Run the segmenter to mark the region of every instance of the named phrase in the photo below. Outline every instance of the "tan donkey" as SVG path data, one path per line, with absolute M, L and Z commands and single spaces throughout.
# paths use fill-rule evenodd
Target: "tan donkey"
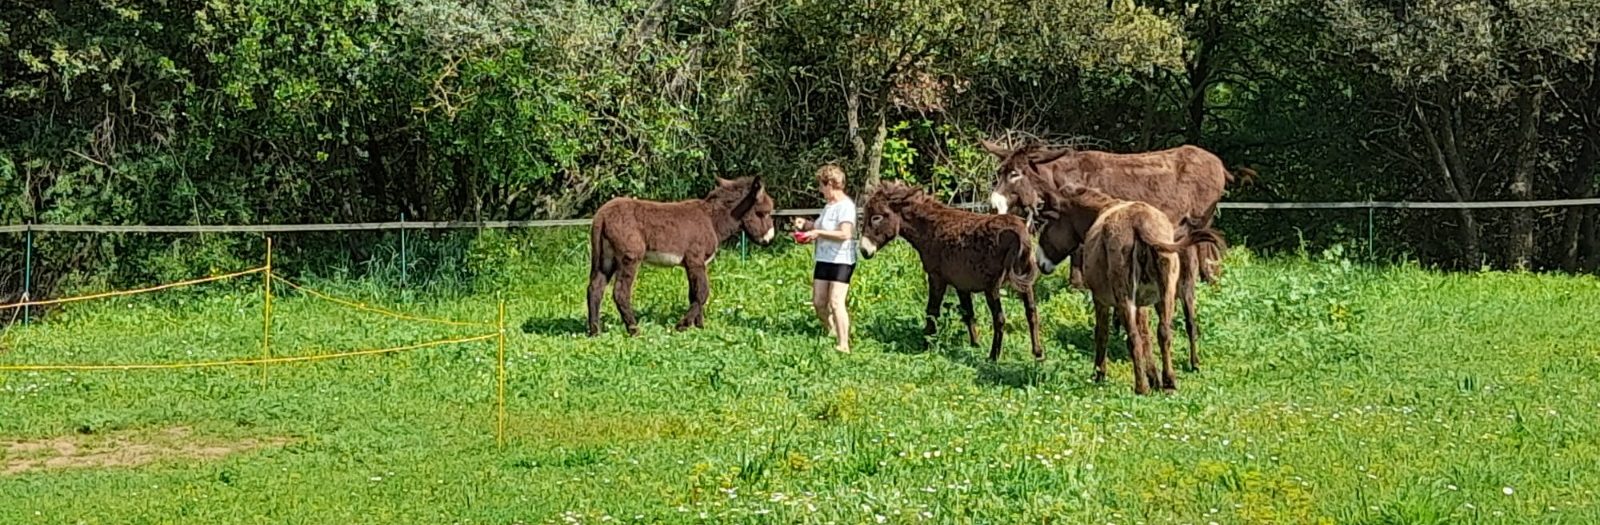
M 1095 380 L 1104 380 L 1106 368 L 1106 345 L 1114 308 L 1125 325 L 1136 394 L 1147 394 L 1153 386 L 1170 391 L 1176 389 L 1176 378 L 1171 355 L 1173 312 L 1182 270 L 1179 254 L 1200 244 L 1211 244 L 1219 258 L 1227 246 L 1220 233 L 1210 228 L 1190 229 L 1176 227 L 1160 209 L 1142 202 L 1118 200 L 1092 188 L 1069 185 L 1061 190 L 1042 192 L 1048 209 L 1065 210 L 1065 216 L 1054 213 L 1046 215 L 1040 238 L 1063 236 L 1077 237 L 1072 218 L 1095 217 L 1077 251 L 1083 256 L 1084 281 L 1091 292 L 1095 308 Z M 1162 355 L 1159 370 L 1151 352 L 1148 337 L 1148 314 L 1143 306 L 1154 306 L 1158 312 L 1158 334 Z

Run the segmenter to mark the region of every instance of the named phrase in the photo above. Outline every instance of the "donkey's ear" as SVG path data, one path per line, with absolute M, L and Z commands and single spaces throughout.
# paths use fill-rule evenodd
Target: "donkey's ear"
M 732 183 L 732 181 L 719 176 L 715 178 L 716 182 L 719 187 L 723 187 L 727 186 Z
M 764 189 L 764 185 L 762 177 L 758 175 L 753 178 L 751 185 L 751 193 L 759 193 Z
M 1053 149 L 1045 149 L 1033 152 L 1030 156 L 1030 160 L 1034 165 L 1052 162 L 1072 152 L 1071 148 L 1055 148 Z
M 1012 154 L 1012 150 L 1005 147 L 998 143 L 985 139 L 981 139 L 981 144 L 982 148 L 999 158 L 1004 159 Z

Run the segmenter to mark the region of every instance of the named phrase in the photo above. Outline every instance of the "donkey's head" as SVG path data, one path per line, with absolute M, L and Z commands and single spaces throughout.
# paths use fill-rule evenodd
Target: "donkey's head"
M 903 211 L 906 206 L 919 199 L 927 197 L 921 190 L 898 181 L 894 181 L 880 184 L 869 190 L 866 199 L 866 223 L 861 234 L 860 251 L 864 257 L 871 258 L 878 249 L 900 236 L 902 226 L 904 222 Z
M 740 227 L 748 237 L 763 245 L 770 244 L 776 233 L 773 220 L 774 202 L 765 191 L 761 177 L 743 177 L 731 180 L 717 178 L 717 186 L 708 198 L 728 209 L 732 219 L 738 221 Z
M 1080 246 L 1102 210 L 1120 201 L 1094 188 L 1069 184 L 1060 190 L 1039 192 L 1041 203 L 1039 215 L 1038 246 L 1036 261 L 1041 272 L 1049 274 Z
M 1011 213 L 1027 219 L 1030 229 L 1038 229 L 1038 216 L 1043 204 L 1042 192 L 1050 190 L 1047 179 L 1040 171 L 1039 166 L 1056 160 L 1074 151 L 1069 148 L 1048 149 L 1035 141 L 1017 149 L 1009 149 L 990 141 L 984 140 L 981 145 L 1000 160 L 989 202 L 997 214 Z

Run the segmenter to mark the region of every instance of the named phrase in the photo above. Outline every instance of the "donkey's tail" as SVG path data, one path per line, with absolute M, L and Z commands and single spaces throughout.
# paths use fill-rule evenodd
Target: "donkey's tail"
M 1214 256 L 1218 261 L 1223 257 L 1228 247 L 1227 243 L 1221 232 L 1213 228 L 1208 227 L 1204 228 L 1189 230 L 1180 243 L 1187 246 L 1208 245 L 1214 250 Z
M 1168 242 L 1156 236 L 1148 225 L 1148 221 L 1158 219 L 1147 216 L 1147 218 L 1139 222 L 1135 229 L 1140 241 L 1161 252 L 1172 253 L 1180 251 L 1196 245 L 1211 245 L 1217 253 L 1216 257 L 1220 259 L 1228 246 L 1220 231 L 1210 227 L 1190 228 L 1185 229 L 1186 233 L 1181 237 Z
M 1010 266 L 1007 270 L 1008 276 L 1013 286 L 1030 288 L 1037 276 L 1037 269 L 1031 239 L 1025 229 L 1021 231 L 1013 230 L 1007 230 L 1003 233 L 1002 246 L 1006 253 L 1014 254 L 1014 258 L 1010 262 Z M 1016 246 L 1009 246 L 1014 242 Z
M 1164 217 L 1156 217 L 1152 215 L 1141 215 L 1134 228 L 1137 239 L 1142 243 L 1160 252 L 1173 253 L 1186 249 L 1188 245 L 1179 240 L 1177 241 L 1162 239 L 1154 232 L 1155 228 L 1150 223 L 1156 219 L 1165 220 Z
M 602 218 L 598 216 L 591 221 L 590 244 L 590 251 L 591 275 L 598 273 L 603 273 L 606 262 L 603 259 L 603 251 L 602 247 L 604 222 Z

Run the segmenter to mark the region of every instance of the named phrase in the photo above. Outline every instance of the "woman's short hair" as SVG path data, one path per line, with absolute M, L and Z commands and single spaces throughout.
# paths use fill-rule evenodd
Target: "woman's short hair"
M 834 163 L 827 163 L 820 167 L 817 171 L 815 176 L 818 184 L 838 189 L 843 189 L 845 185 L 845 174 L 842 168 L 838 165 Z

